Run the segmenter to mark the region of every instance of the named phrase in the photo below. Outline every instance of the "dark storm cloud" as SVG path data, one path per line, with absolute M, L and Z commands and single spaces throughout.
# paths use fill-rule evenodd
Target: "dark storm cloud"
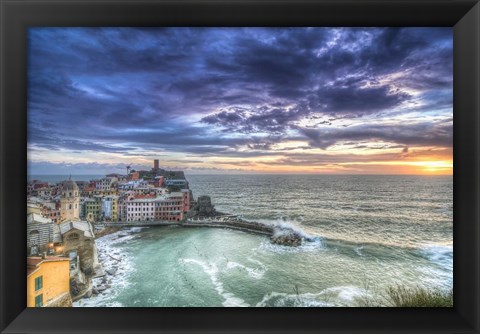
M 339 140 L 357 140 L 367 137 L 394 141 L 401 145 L 428 144 L 445 145 L 452 138 L 436 129 L 423 138 L 413 129 L 413 135 L 368 128 L 331 133 L 297 126 L 299 120 L 325 115 L 333 119 L 366 117 L 394 109 L 413 98 L 407 89 L 420 90 L 421 110 L 451 107 L 452 73 L 452 28 L 338 28 L 161 28 L 31 28 L 29 32 L 28 111 L 29 143 L 54 150 L 94 151 L 133 154 L 142 148 L 211 155 L 233 155 L 240 146 L 267 151 L 276 143 L 291 137 L 292 131 L 308 139 L 312 147 L 326 147 Z M 380 80 L 398 72 L 403 74 L 389 81 Z M 260 133 L 271 137 L 263 143 L 256 137 Z M 246 152 L 238 152 L 238 156 L 245 156 Z
M 441 122 L 437 123 L 433 122 L 422 122 L 418 123 L 405 125 L 374 125 L 368 124 L 349 127 L 343 129 L 329 130 L 319 130 L 315 129 L 299 128 L 299 131 L 307 137 L 311 146 L 325 149 L 338 142 L 350 140 L 354 142 L 372 140 L 392 142 L 408 146 L 414 145 L 417 146 L 428 146 L 451 147 L 453 144 L 453 129 L 452 124 Z

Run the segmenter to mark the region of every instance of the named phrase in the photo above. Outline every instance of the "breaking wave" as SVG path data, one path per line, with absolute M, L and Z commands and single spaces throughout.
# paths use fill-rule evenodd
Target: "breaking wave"
M 212 263 L 208 263 L 194 259 L 180 259 L 181 262 L 186 263 L 192 263 L 201 267 L 203 270 L 209 277 L 215 289 L 220 296 L 224 299 L 223 306 L 228 307 L 246 307 L 251 306 L 240 298 L 234 295 L 233 293 L 226 291 L 223 284 L 220 280 L 218 276 L 219 274 L 219 270 L 216 264 Z

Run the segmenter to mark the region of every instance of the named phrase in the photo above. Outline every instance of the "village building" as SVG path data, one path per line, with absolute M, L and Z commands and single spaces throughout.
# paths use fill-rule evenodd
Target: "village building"
M 185 189 L 179 192 L 174 192 L 167 194 L 160 195 L 152 194 L 147 195 L 135 194 L 122 203 L 126 207 L 126 221 L 149 221 L 156 220 L 179 221 L 183 220 L 186 214 L 190 209 L 191 193 L 189 189 Z
M 60 203 L 60 217 L 61 221 L 63 221 L 80 218 L 80 192 L 78 186 L 73 180 L 63 181 L 61 192 Z
M 72 302 L 70 291 L 69 259 L 65 257 L 53 256 L 46 256 L 42 257 L 27 257 L 27 307 L 72 307 Z
M 52 220 L 35 213 L 27 214 L 27 254 L 36 255 L 46 252 L 53 252 L 55 244 L 61 243 L 61 237 L 59 234 L 59 228 Z
M 94 233 L 91 223 L 84 221 L 69 221 L 61 223 L 59 226 L 62 239 L 62 245 L 56 250 L 62 252 L 60 253 L 76 261 L 78 255 L 80 270 L 89 276 L 94 273 L 95 269 L 98 265 L 98 256 L 96 246 L 94 240 Z
M 102 197 L 100 196 L 95 196 L 88 198 L 86 198 L 83 204 L 84 209 L 84 213 L 82 216 L 89 222 L 93 222 L 100 221 L 102 218 Z
M 137 195 L 136 197 L 132 197 L 129 201 L 126 202 L 127 221 L 150 221 L 155 219 L 155 206 L 157 199 L 156 195 Z
M 102 213 L 103 219 L 111 221 L 118 221 L 118 196 L 106 196 L 102 198 L 101 208 L 102 206 Z
M 27 202 L 27 214 L 33 213 L 38 214 L 40 215 L 42 212 L 42 206 L 36 203 L 32 202 Z

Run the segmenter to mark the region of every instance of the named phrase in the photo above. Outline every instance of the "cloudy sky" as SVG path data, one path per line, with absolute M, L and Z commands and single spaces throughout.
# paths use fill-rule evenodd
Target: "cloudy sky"
M 145 28 L 31 28 L 29 32 L 28 87 L 28 157 L 30 174 L 91 174 L 126 171 L 127 164 L 137 169 L 152 167 L 152 159 L 158 158 L 162 167 L 183 169 L 191 173 L 289 173 L 404 174 L 452 174 L 452 28 L 446 28 Z

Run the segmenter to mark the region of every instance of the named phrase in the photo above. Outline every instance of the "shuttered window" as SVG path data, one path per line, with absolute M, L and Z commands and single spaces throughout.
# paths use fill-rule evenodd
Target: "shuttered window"
M 38 276 L 40 277 L 35 278 L 35 291 L 36 291 L 42 288 L 43 286 L 43 276 Z

